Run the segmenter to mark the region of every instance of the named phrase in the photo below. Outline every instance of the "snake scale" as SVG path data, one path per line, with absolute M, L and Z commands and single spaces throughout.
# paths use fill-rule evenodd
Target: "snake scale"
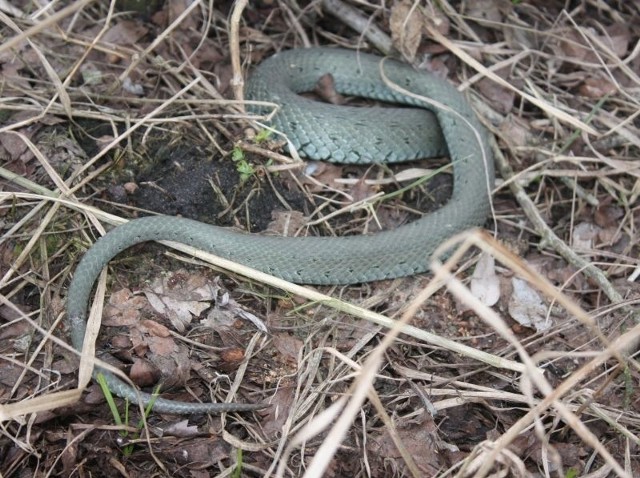
M 72 342 L 77 351 L 82 349 L 90 294 L 100 272 L 114 256 L 128 247 L 144 241 L 167 240 L 184 243 L 296 283 L 311 284 L 350 284 L 398 277 L 427 271 L 429 254 L 444 240 L 458 232 L 484 223 L 489 211 L 489 191 L 494 179 L 493 163 L 487 140 L 487 133 L 464 98 L 452 85 L 430 73 L 416 70 L 403 63 L 363 53 L 325 48 L 290 50 L 273 56 L 261 63 L 247 84 L 246 99 L 276 103 L 279 107 L 270 125 L 285 134 L 294 148 L 310 159 L 352 163 L 405 161 L 449 153 L 453 164 L 454 185 L 451 199 L 446 205 L 416 221 L 393 230 L 370 235 L 342 237 L 269 237 L 241 233 L 183 218 L 158 216 L 135 219 L 110 231 L 90 248 L 78 265 L 68 291 L 67 306 Z M 321 76 L 330 72 L 339 93 L 410 106 L 394 108 L 333 106 L 301 97 L 298 93 L 312 90 Z M 262 404 L 208 403 L 178 402 L 156 397 L 153 408 L 157 411 L 178 414 L 257 410 Z M 147 404 L 152 397 L 136 390 L 105 370 L 98 370 L 106 376 L 109 389 L 118 396 Z M 385 84 L 381 70 L 388 81 L 411 93 L 402 92 Z M 264 113 L 264 107 L 254 105 L 253 112 Z M 423 98 L 436 100 L 436 106 Z

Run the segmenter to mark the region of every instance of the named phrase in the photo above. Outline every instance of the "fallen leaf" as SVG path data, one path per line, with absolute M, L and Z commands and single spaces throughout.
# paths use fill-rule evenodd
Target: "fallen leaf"
M 219 286 L 210 284 L 206 278 L 199 274 L 191 274 L 181 270 L 175 272 L 169 276 L 154 281 L 150 289 L 144 292 L 150 304 L 154 310 L 170 321 L 176 330 L 182 333 L 195 316 L 197 317 L 210 307 L 217 296 Z
M 221 361 L 228 365 L 236 365 L 242 362 L 245 358 L 245 350 L 241 348 L 237 347 L 233 347 L 226 349 L 222 350 L 219 354 Z
M 312 161 L 308 163 L 300 180 L 301 184 L 310 192 L 316 192 L 325 191 L 327 187 L 334 189 L 344 189 L 336 180 L 343 177 L 343 167 L 332 163 Z
M 294 236 L 302 229 L 306 226 L 307 222 L 306 216 L 301 211 L 273 211 L 271 215 L 273 220 L 268 224 L 265 234 L 270 235 L 284 236 L 289 237 Z
M 148 334 L 158 337 L 164 338 L 171 337 L 171 334 L 168 328 L 161 324 L 153 320 L 142 320 L 139 324 L 139 328 Z
M 395 443 L 396 438 L 400 440 L 408 454 L 412 457 L 422 476 L 438 476 L 444 467 L 444 458 L 438 449 L 436 442 L 442 445 L 442 441 L 438 442 L 438 431 L 430 416 L 423 413 L 421 422 L 398 424 L 394 431 L 382 426 L 376 433 L 370 435 L 366 445 L 367 450 L 372 458 L 373 470 L 378 470 L 370 476 L 390 476 L 385 472 L 380 471 L 385 469 L 383 462 L 392 461 L 398 464 L 396 475 L 403 476 L 410 475 L 404 466 L 401 456 Z
M 336 105 L 343 105 L 346 101 L 344 97 L 336 91 L 334 77 L 330 74 L 326 74 L 321 76 L 316 85 L 313 91 L 316 94 L 323 100 L 328 103 Z
M 528 146 L 534 142 L 534 138 L 530 131 L 529 126 L 518 118 L 511 116 L 505 121 L 501 122 L 499 128 L 502 133 L 501 137 L 508 141 L 509 146 L 514 148 Z
M 579 94 L 589 98 L 600 99 L 604 96 L 616 93 L 618 89 L 614 83 L 604 78 L 587 77 L 579 87 Z
M 147 360 L 138 358 L 134 362 L 131 367 L 129 374 L 130 377 L 138 386 L 143 387 L 150 386 L 156 384 L 161 375 L 159 369 Z
M 603 204 L 596 209 L 594 213 L 593 217 L 595 224 L 600 227 L 605 228 L 614 226 L 618 226 L 621 219 L 624 215 L 624 210 L 618 206 L 608 205 Z
M 495 270 L 495 260 L 493 256 L 487 253 L 482 253 L 472 276 L 470 286 L 471 293 L 483 303 L 488 306 L 492 306 L 496 304 L 500 297 L 500 282 Z
M 393 45 L 410 61 L 414 60 L 422 39 L 423 31 L 423 27 L 425 20 L 423 11 L 419 8 L 414 8 L 413 2 L 407 0 L 403 0 L 391 6 L 391 13 L 389 23 Z
M 525 327 L 532 328 L 539 332 L 549 329 L 552 325 L 551 321 L 547 316 L 547 306 L 538 292 L 529 285 L 529 283 L 522 279 L 515 277 L 512 280 L 513 292 L 508 304 L 508 310 L 511 317 L 519 324 Z
M 478 88 L 481 92 L 489 101 L 495 110 L 503 114 L 508 114 L 512 109 L 516 96 L 516 92 L 499 84 L 493 80 L 488 78 L 482 78 L 477 84 Z M 504 68 L 493 72 L 513 84 L 513 80 L 509 79 L 509 75 L 510 69 Z
M 292 363 L 297 363 L 299 358 L 300 351 L 303 346 L 303 342 L 297 338 L 287 334 L 278 334 L 273 336 L 272 341 L 273 345 L 280 354 L 282 359 L 286 360 Z
M 572 234 L 571 247 L 576 250 L 583 251 L 588 251 L 593 249 L 595 245 L 595 241 L 600 233 L 601 228 L 594 224 L 586 222 L 579 222 L 573 229 Z
M 597 45 L 599 43 L 609 50 L 618 58 L 626 56 L 629 47 L 630 35 L 628 26 L 624 24 L 619 23 L 603 27 L 604 31 L 601 35 L 594 29 L 587 27 L 579 27 L 579 29 L 568 29 L 567 31 L 557 32 L 556 38 L 560 39 L 557 47 L 561 56 L 565 56 L 576 62 L 583 62 L 600 63 L 603 54 L 607 58 L 610 56 L 602 52 L 602 48 Z
M 468 10 L 465 14 L 472 18 L 476 18 L 485 20 L 496 23 L 496 24 L 502 22 L 504 18 L 500 6 L 501 1 L 495 0 L 476 0 L 469 3 Z
M 189 420 L 185 419 L 178 422 L 170 424 L 162 428 L 163 432 L 163 436 L 191 437 L 196 436 L 200 434 L 200 430 L 197 426 L 189 425 Z
M 128 288 L 124 288 L 111 294 L 103 314 L 103 325 L 108 326 L 129 326 L 137 324 L 139 322 L 142 309 L 146 306 L 148 302 L 143 296 L 133 295 L 132 291 Z
M 116 45 L 135 45 L 142 37 L 148 33 L 148 29 L 141 24 L 141 23 L 130 20 L 119 20 L 110 28 L 104 34 L 100 40 L 104 43 L 110 43 Z

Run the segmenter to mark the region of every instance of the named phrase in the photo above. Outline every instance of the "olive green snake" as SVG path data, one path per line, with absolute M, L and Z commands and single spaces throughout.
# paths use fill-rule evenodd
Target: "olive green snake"
M 184 243 L 295 283 L 310 284 L 349 284 L 400 277 L 426 271 L 430 254 L 440 244 L 455 233 L 483 224 L 490 210 L 489 194 L 494 180 L 493 161 L 488 145 L 487 133 L 462 95 L 450 84 L 431 73 L 416 70 L 403 63 L 363 53 L 325 48 L 289 50 L 273 56 L 261 63 L 247 84 L 246 98 L 255 102 L 271 102 L 279 106 L 269 125 L 286 136 L 290 148 L 311 159 L 350 163 L 399 162 L 449 153 L 453 165 L 454 186 L 450 201 L 441 208 L 397 229 L 370 235 L 339 237 L 279 237 L 244 234 L 184 218 L 159 216 L 136 219 L 113 229 L 96 242 L 84 256 L 75 271 L 67 296 L 67 310 L 73 346 L 82 351 L 91 291 L 101 270 L 121 251 L 140 242 L 166 240 Z M 398 108 L 338 106 L 313 101 L 296 94 L 313 89 L 322 75 L 331 73 L 337 92 L 411 107 Z M 256 404 L 178 402 L 154 397 L 154 411 L 182 414 L 256 410 L 264 405 Z M 110 373 L 97 368 L 104 375 L 111 391 L 121 397 L 147 404 L 153 397 L 136 390 Z M 263 114 L 273 109 L 254 103 L 251 112 Z

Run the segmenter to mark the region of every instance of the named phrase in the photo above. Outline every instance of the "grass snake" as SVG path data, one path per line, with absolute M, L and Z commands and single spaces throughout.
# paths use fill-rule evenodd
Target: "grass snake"
M 251 100 L 272 102 L 280 106 L 269 125 L 283 133 L 302 156 L 313 159 L 347 163 L 398 162 L 440 155 L 448 152 L 453 164 L 454 185 L 451 200 L 440 209 L 397 229 L 370 235 L 342 237 L 271 237 L 240 233 L 184 218 L 158 216 L 135 219 L 110 231 L 90 248 L 78 265 L 68 291 L 67 308 L 73 346 L 82 350 L 90 294 L 100 272 L 114 256 L 128 247 L 144 241 L 167 240 L 184 243 L 296 283 L 311 284 L 350 284 L 398 277 L 427 271 L 429 254 L 444 240 L 458 232 L 484 223 L 489 211 L 489 189 L 494 182 L 493 161 L 488 145 L 487 133 L 462 95 L 450 84 L 431 73 L 415 70 L 406 64 L 368 54 L 325 48 L 289 50 L 273 56 L 261 63 L 247 84 L 246 97 Z M 409 106 L 392 108 L 340 106 L 325 104 L 302 97 L 298 93 L 312 90 L 326 72 L 333 76 L 336 92 Z M 182 414 L 256 410 L 263 406 L 254 404 L 180 402 L 157 398 L 154 403 L 154 411 Z M 152 397 L 134 389 L 108 372 L 96 369 L 105 375 L 110 391 L 135 403 L 139 397 L 145 405 Z M 254 113 L 266 113 L 265 107 L 252 106 Z M 400 88 L 390 87 L 381 74 L 382 70 L 388 82 Z

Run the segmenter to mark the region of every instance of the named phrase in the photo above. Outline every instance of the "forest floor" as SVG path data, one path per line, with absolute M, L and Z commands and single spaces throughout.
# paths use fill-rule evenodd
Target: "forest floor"
M 365 2 L 264 0 L 248 2 L 186 0 L 130 2 L 0 0 L 0 361 L 0 476 L 281 476 L 640 477 L 640 368 L 638 360 L 640 283 L 640 130 L 640 9 L 635 2 L 597 0 L 529 2 L 497 0 L 369 3 Z M 465 95 L 492 136 L 497 176 L 487 228 L 454 238 L 461 252 L 446 260 L 435 255 L 431 274 L 346 286 L 301 287 L 168 244 L 142 243 L 117 256 L 99 280 L 88 327 L 97 334 L 97 356 L 122 370 L 137 387 L 174 399 L 194 402 L 227 401 L 268 404 L 261 412 L 179 416 L 143 411 L 137 404 L 114 399 L 90 378 L 93 348 L 80 355 L 71 347 L 65 312 L 67 289 L 80 258 L 105 231 L 126 220 L 155 213 L 183 216 L 256 234 L 345 236 L 395 229 L 446 203 L 452 188 L 451 173 L 433 174 L 448 158 L 388 166 L 313 163 L 294 158 L 245 111 L 241 87 L 258 63 L 279 51 L 319 44 L 394 56 L 452 82 Z M 315 99 L 340 103 L 355 101 L 337 96 L 330 82 L 316 88 Z

